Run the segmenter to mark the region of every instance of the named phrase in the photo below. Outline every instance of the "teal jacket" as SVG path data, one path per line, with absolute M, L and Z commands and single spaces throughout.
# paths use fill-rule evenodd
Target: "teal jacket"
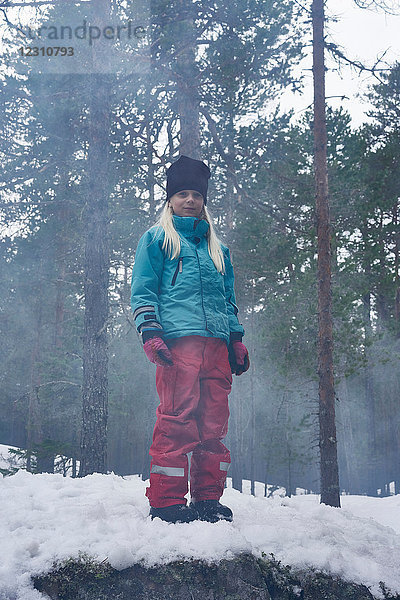
M 234 275 L 228 247 L 222 246 L 225 263 L 225 275 L 218 272 L 208 252 L 208 243 L 206 235 L 209 227 L 208 222 L 191 217 L 173 216 L 174 224 L 181 238 L 181 250 L 179 258 L 170 259 L 163 250 L 164 230 L 158 226 L 151 227 L 141 238 L 138 245 L 132 274 L 131 293 L 131 305 L 136 326 L 139 333 L 150 329 L 159 329 L 165 339 L 194 335 L 222 338 L 228 343 L 230 339 L 241 339 L 244 330 L 237 317 L 238 310 L 236 305 L 234 289 Z

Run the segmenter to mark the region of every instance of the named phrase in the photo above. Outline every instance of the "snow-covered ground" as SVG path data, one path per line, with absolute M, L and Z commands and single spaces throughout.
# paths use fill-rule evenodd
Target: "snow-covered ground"
M 276 495 L 272 498 L 254 497 L 227 487 L 222 500 L 234 510 L 234 521 L 211 524 L 197 521 L 189 524 L 168 524 L 157 519 L 152 522 L 148 516 L 148 503 L 144 495 L 146 484 L 137 476 L 124 477 L 96 474 L 79 479 L 47 474 L 33 475 L 22 470 L 13 476 L 0 478 L 0 503 L 1 509 L 0 532 L 0 600 L 43 600 L 43 596 L 32 588 L 30 575 L 48 571 L 54 561 L 87 553 L 100 561 L 106 559 L 118 570 L 140 561 L 147 566 L 188 558 L 204 559 L 211 562 L 243 552 L 251 552 L 258 556 L 271 553 L 285 564 L 301 567 L 312 566 L 355 582 L 366 584 L 379 598 L 379 581 L 384 581 L 393 592 L 400 592 L 400 496 L 381 498 L 342 496 L 342 509 L 335 509 L 320 504 L 317 496 L 303 495 L 289 499 Z

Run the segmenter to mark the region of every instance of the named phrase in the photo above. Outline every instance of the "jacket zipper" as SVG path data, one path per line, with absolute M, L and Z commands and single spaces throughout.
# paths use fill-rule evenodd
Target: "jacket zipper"
M 201 273 L 200 262 L 197 249 L 195 249 L 199 268 L 200 281 L 201 295 L 201 300 L 203 312 L 204 313 L 205 325 L 206 330 L 208 330 L 208 327 L 206 314 L 204 306 L 203 297 L 203 286 Z
M 173 277 L 171 284 L 173 286 L 174 286 L 177 278 L 178 273 L 182 273 L 183 269 L 183 258 L 180 258 L 179 260 L 175 271 Z

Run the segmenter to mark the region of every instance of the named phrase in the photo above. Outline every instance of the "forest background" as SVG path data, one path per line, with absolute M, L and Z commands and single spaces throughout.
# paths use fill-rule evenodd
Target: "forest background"
M 18 55 L 15 28 L 27 7 L 7 11 L 1 37 L 9 52 L 4 54 L 0 77 L 2 109 L 0 118 L 2 178 L 0 190 L 2 274 L 0 283 L 1 347 L 0 443 L 20 447 L 31 471 L 53 471 L 56 454 L 80 460 L 84 358 L 85 304 L 90 241 L 108 257 L 107 275 L 98 280 L 109 306 L 105 334 L 108 362 L 104 416 L 107 423 L 108 469 L 122 475 L 136 473 L 148 478 L 148 455 L 157 404 L 153 365 L 148 363 L 136 334 L 129 305 L 131 269 L 139 236 L 153 223 L 164 200 L 165 169 L 181 152 L 189 153 L 194 104 L 200 119 L 201 158 L 211 166 L 209 205 L 221 238 L 230 248 L 236 273 L 236 296 L 251 358 L 251 371 L 235 380 L 230 400 L 231 414 L 227 445 L 231 448 L 233 486 L 240 490 L 243 478 L 285 487 L 288 496 L 300 488 L 319 492 L 317 336 L 316 237 L 313 168 L 313 117 L 311 109 L 293 117 L 293 111 L 283 112 L 278 101 L 288 88 L 300 95 L 303 82 L 299 65 L 311 46 L 310 10 L 296 2 L 254 0 L 232 4 L 225 0 L 150 2 L 146 66 L 136 69 L 105 69 L 103 73 L 49 72 L 43 67 L 33 70 L 29 58 Z M 380 62 L 374 71 L 366 101 L 370 107 L 368 122 L 352 128 L 350 115 L 343 109 L 327 109 L 328 163 L 331 208 L 335 377 L 339 466 L 342 491 L 383 495 L 400 490 L 399 336 L 400 332 L 399 230 L 400 64 Z M 71 22 L 76 2 L 34 7 L 36 23 Z M 130 19 L 132 2 L 102 2 L 96 3 L 96 19 Z M 342 65 L 348 61 L 333 42 L 327 48 Z M 101 228 L 91 228 L 99 213 L 106 217 Z M 87 51 L 108 62 L 97 45 Z

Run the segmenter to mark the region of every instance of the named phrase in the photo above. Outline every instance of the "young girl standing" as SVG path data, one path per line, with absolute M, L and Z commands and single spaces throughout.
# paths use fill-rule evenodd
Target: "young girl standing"
M 244 331 L 238 320 L 234 289 L 234 276 L 229 251 L 217 238 L 206 206 L 208 182 L 211 172 L 205 163 L 183 155 L 167 169 L 167 198 L 160 220 L 141 237 L 136 253 L 132 276 L 131 305 L 136 327 L 142 338 L 146 355 L 156 366 L 156 386 L 160 401 L 150 450 L 151 460 L 150 487 L 145 491 L 150 503 L 150 515 L 169 522 L 188 522 L 198 519 L 215 522 L 221 519 L 232 520 L 232 511 L 220 503 L 231 455 L 222 442 L 227 433 L 229 412 L 228 395 L 231 389 L 232 373 L 240 375 L 250 367 L 247 349 L 241 342 Z M 188 491 L 188 456 L 191 451 L 190 476 L 191 503 L 187 507 L 185 496 Z

